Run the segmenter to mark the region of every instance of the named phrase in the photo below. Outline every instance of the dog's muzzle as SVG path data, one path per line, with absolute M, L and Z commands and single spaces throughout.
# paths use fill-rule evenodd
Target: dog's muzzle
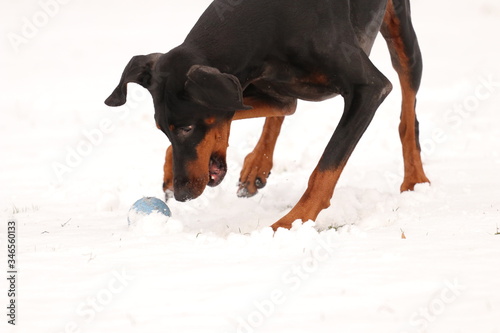
M 208 168 L 208 175 L 196 178 L 191 178 L 184 176 L 174 178 L 174 196 L 177 201 L 183 202 L 197 198 L 202 194 L 206 186 L 214 187 L 219 185 L 223 180 L 227 172 L 227 165 L 224 158 L 215 154 L 210 157 Z

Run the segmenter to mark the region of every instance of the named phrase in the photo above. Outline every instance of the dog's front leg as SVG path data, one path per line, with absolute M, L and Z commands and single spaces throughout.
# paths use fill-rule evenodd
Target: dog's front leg
M 258 190 L 265 187 L 273 165 L 273 158 L 275 146 L 285 117 L 270 117 L 266 119 L 261 136 L 254 150 L 246 156 L 243 167 L 240 174 L 239 187 L 237 194 L 240 197 L 251 197 L 257 194 Z
M 279 103 L 263 96 L 255 97 L 245 98 L 244 103 L 253 107 L 251 110 L 237 111 L 234 115 L 233 120 L 247 119 L 261 117 L 266 117 L 266 119 L 261 136 L 254 150 L 246 156 L 242 170 L 240 174 L 239 188 L 237 194 L 240 197 L 252 197 L 261 189 L 265 186 L 273 165 L 273 158 L 275 146 L 285 117 L 294 113 L 297 105 L 296 99 L 291 98 L 286 102 Z
M 352 152 L 374 116 L 376 110 L 392 89 L 390 82 L 365 58 L 364 62 L 354 67 L 354 72 L 346 72 L 346 79 L 352 80 L 343 94 L 345 102 L 345 107 L 343 115 L 317 166 L 310 177 L 307 189 L 299 201 L 288 214 L 272 225 L 273 230 L 280 228 L 290 229 L 294 221 L 299 220 L 303 222 L 316 219 L 321 210 L 329 207 L 331 198 L 340 175 Z
M 165 194 L 165 197 L 166 201 L 174 197 L 173 170 L 173 161 L 172 146 L 169 146 L 166 151 L 164 167 L 163 190 Z

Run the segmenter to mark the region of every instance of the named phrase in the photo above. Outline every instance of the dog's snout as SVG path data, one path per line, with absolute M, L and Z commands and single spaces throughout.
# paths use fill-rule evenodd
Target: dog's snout
M 194 180 L 187 178 L 182 177 L 174 178 L 174 196 L 177 201 L 183 202 L 195 199 L 200 196 L 203 192 L 208 182 L 208 179 L 194 179 Z
M 187 191 L 185 190 L 177 190 L 174 192 L 174 196 L 177 201 L 181 202 L 185 202 L 193 199 L 192 195 Z

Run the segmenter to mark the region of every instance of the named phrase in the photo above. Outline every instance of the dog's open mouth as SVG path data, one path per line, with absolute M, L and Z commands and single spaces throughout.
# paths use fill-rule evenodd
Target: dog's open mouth
M 208 186 L 214 187 L 219 185 L 221 183 L 225 176 L 227 171 L 227 166 L 225 160 L 219 156 L 215 155 L 212 155 L 210 159 L 209 166 L 209 181 Z

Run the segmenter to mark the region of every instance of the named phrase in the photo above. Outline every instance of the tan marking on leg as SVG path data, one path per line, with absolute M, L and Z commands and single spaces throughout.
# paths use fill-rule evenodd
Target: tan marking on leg
M 403 150 L 404 166 L 404 180 L 400 188 L 401 192 L 414 190 L 415 185 L 421 183 L 430 183 L 424 172 L 419 148 L 417 146 L 417 141 L 415 129 L 416 124 L 415 105 L 416 101 L 415 92 L 410 87 L 407 79 L 406 81 L 402 80 L 402 88 L 403 96 L 401 120 L 399 130 Z
M 233 120 L 245 119 L 263 117 L 267 118 L 260 138 L 254 150 L 245 158 L 244 165 L 240 174 L 240 184 L 238 192 L 238 196 L 243 197 L 250 197 L 256 194 L 258 190 L 255 182 L 258 178 L 262 181 L 262 185 L 264 185 L 272 167 L 274 150 L 277 139 L 279 135 L 284 116 L 294 114 L 297 105 L 296 101 L 286 106 L 280 108 L 277 104 L 270 103 L 257 98 L 247 97 L 244 101 L 245 104 L 253 107 L 252 110 L 238 111 L 234 114 Z
M 174 190 L 173 181 L 173 163 L 172 146 L 169 146 L 166 151 L 165 161 L 164 166 L 163 189 L 164 193 L 168 190 L 172 191 Z
M 316 168 L 309 179 L 308 188 L 299 201 L 288 214 L 272 225 L 273 230 L 280 228 L 290 229 L 294 221 L 299 220 L 303 222 L 310 220 L 315 220 L 320 212 L 330 206 L 330 201 L 333 195 L 334 190 L 343 168 L 342 167 L 335 170 L 329 171 L 320 171 Z
M 243 196 L 250 197 L 256 194 L 258 190 L 255 180 L 260 179 L 264 186 L 273 166 L 273 156 L 276 143 L 285 117 L 271 117 L 266 119 L 262 134 L 256 146 L 252 152 L 246 156 L 242 170 L 240 174 L 240 188 L 238 194 L 243 193 L 241 189 L 246 189 L 245 195 L 240 195 Z
M 242 110 L 236 111 L 233 120 L 249 119 L 253 118 L 270 117 L 280 117 L 284 116 L 291 115 L 295 112 L 296 106 L 296 102 L 288 107 L 281 109 L 260 100 L 253 98 L 244 98 L 244 104 L 254 107 L 250 110 Z
M 398 73 L 401 86 L 402 96 L 402 105 L 401 120 L 399 130 L 403 150 L 404 166 L 404 180 L 399 190 L 404 191 L 413 190 L 416 184 L 421 183 L 430 183 L 429 179 L 427 178 L 423 169 L 420 151 L 417 145 L 416 128 L 416 115 L 415 111 L 416 101 L 416 91 L 411 87 L 410 70 L 410 60 L 405 51 L 405 47 L 400 32 L 400 22 L 395 13 L 393 2 L 389 1 L 384 19 L 384 23 L 388 30 L 387 31 L 391 36 L 390 41 L 392 47 L 396 52 L 401 68 L 398 68 Z

